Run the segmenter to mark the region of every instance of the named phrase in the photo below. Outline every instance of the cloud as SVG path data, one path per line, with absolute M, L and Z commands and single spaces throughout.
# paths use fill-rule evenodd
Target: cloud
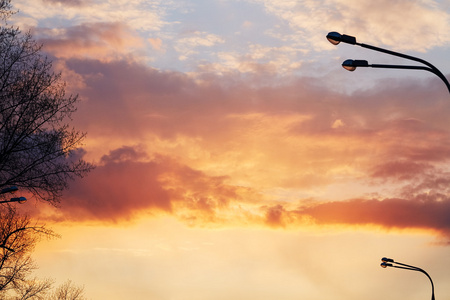
M 318 224 L 364 225 L 373 224 L 387 228 L 420 228 L 446 232 L 448 226 L 444 222 L 431 223 L 431 217 L 414 216 L 421 208 L 420 200 L 434 186 L 433 195 L 438 195 L 443 202 L 427 200 L 430 205 L 427 215 L 446 210 L 445 173 L 450 151 L 448 119 L 450 108 L 439 79 L 423 80 L 392 80 L 375 82 L 373 89 L 357 90 L 352 95 L 336 92 L 320 78 L 280 78 L 263 74 L 248 76 L 241 74 L 204 74 L 199 78 L 186 73 L 159 70 L 127 58 L 107 60 L 78 56 L 64 58 L 64 69 L 81 83 L 78 92 L 81 99 L 74 122 L 77 128 L 88 133 L 85 150 L 97 163 L 97 169 L 84 179 L 73 184 L 61 208 L 64 218 L 75 221 L 98 220 L 105 222 L 120 222 L 144 214 L 169 214 L 193 225 L 227 226 L 231 224 L 267 225 L 273 227 L 287 228 L 306 225 L 313 220 Z M 406 210 L 413 220 L 395 223 L 397 207 Z M 396 208 L 384 218 L 373 215 L 372 210 L 383 210 L 389 207 Z M 295 208 L 302 199 L 315 199 L 307 207 Z M 374 200 L 365 200 L 367 194 L 380 192 Z M 101 36 L 109 36 L 107 30 L 92 33 Z M 431 174 L 441 174 L 441 181 L 431 178 Z M 77 36 L 87 28 L 81 28 L 72 35 Z M 411 185 L 413 181 L 421 182 L 424 186 Z M 345 216 L 351 207 L 352 216 Z
M 318 48 L 326 49 L 327 44 L 323 37 L 328 31 L 337 31 L 356 36 L 360 42 L 366 42 L 370 44 L 383 44 L 401 50 L 408 50 L 425 51 L 434 47 L 446 45 L 450 42 L 450 35 L 447 30 L 450 18 L 447 12 L 439 5 L 446 5 L 433 1 L 416 1 L 402 0 L 393 2 L 386 0 L 374 2 L 366 0 L 362 1 L 356 0 L 336 0 L 315 2 L 306 0 L 300 1 L 286 1 L 252 0 L 252 2 L 261 3 L 269 13 L 288 21 L 293 30 L 299 33 L 298 42 L 306 41 Z M 411 30 L 414 30 L 414 38 L 411 40 Z M 395 27 L 395 35 L 390 34 Z
M 70 58 L 74 57 L 89 58 L 94 58 L 108 60 L 122 56 L 129 56 L 132 51 L 140 48 L 144 45 L 143 40 L 139 37 L 126 25 L 122 23 L 116 22 L 114 23 L 87 23 L 67 28 L 56 29 L 40 28 L 36 28 L 36 34 L 39 38 L 39 42 L 43 44 L 45 51 L 49 52 L 58 58 Z
M 185 60 L 189 57 L 193 55 L 198 54 L 198 48 L 203 47 L 210 47 L 214 46 L 218 44 L 224 43 L 224 40 L 219 36 L 206 32 L 195 31 L 193 32 L 189 32 L 185 33 L 179 38 L 177 40 L 173 48 L 179 53 L 179 60 Z
M 174 4 L 170 1 L 163 3 L 156 1 L 138 0 L 132 1 L 112 1 L 72 0 L 54 0 L 34 1 L 18 0 L 14 2 L 14 7 L 19 9 L 21 13 L 36 20 L 49 20 L 53 19 L 64 20 L 70 20 L 72 26 L 95 23 L 126 23 L 134 31 L 140 30 L 151 31 L 159 31 L 165 22 L 162 20 L 166 14 L 167 7 Z
M 241 28 L 244 23 L 221 11 L 223 19 L 216 20 L 199 6 L 199 14 L 182 14 L 176 9 L 167 14 L 162 9 L 178 1 L 54 1 L 34 11 L 34 24 L 49 28 L 36 28 L 36 32 L 46 51 L 56 58 L 55 65 L 62 70 L 70 90 L 81 96 L 73 125 L 88 133 L 84 152 L 78 152 L 96 163 L 97 168 L 85 177 L 72 183 L 57 211 L 48 211 L 39 204 L 40 218 L 48 221 L 99 222 L 104 226 L 167 214 L 192 226 L 237 227 L 267 226 L 273 230 L 293 230 L 343 228 L 347 230 L 421 230 L 450 242 L 450 169 L 450 108 L 447 91 L 439 78 L 418 79 L 412 74 L 404 80 L 392 78 L 384 81 L 368 79 L 370 70 L 349 73 L 333 72 L 341 63 L 320 55 L 319 51 L 332 48 L 323 36 L 330 30 L 356 35 L 358 41 L 417 51 L 448 44 L 448 9 L 432 1 L 337 1 L 260 1 L 270 16 L 258 12 L 260 7 L 248 6 L 251 27 Z M 343 46 L 335 49 L 336 55 L 352 55 L 354 48 Z M 240 13 L 243 1 L 212 1 L 207 4 L 216 9 L 214 2 L 239 4 Z M 352 94 L 343 93 L 343 86 L 351 87 Z M 136 3 L 152 5 L 149 11 Z M 27 1 L 27 5 L 34 6 L 41 1 Z M 252 13 L 265 20 L 250 19 Z M 188 10 L 199 5 L 194 0 Z M 439 49 L 428 54 L 442 54 Z M 371 81 L 368 89 L 363 80 Z
M 171 211 L 172 207 L 168 193 L 160 185 L 157 178 L 161 172 L 160 166 L 154 162 L 141 163 L 135 160 L 142 155 L 132 148 L 126 147 L 112 151 L 102 158 L 101 164 L 94 169 L 85 180 L 77 180 L 72 183 L 61 207 L 61 212 L 65 219 L 86 220 L 107 220 L 130 219 L 137 210 L 151 208 L 159 211 Z
M 405 160 L 401 161 L 395 160 L 397 161 L 389 161 L 382 164 L 375 165 L 373 171 L 370 175 L 375 178 L 386 179 L 396 179 L 401 181 L 411 179 L 415 177 L 419 174 L 422 174 L 426 171 L 432 169 L 431 165 L 423 163 L 418 163 L 414 161 Z
M 62 5 L 73 6 L 77 7 L 84 6 L 90 3 L 90 0 L 43 0 L 44 3 L 54 4 L 54 5 L 58 4 Z
M 299 228 L 312 225 L 373 226 L 388 229 L 416 229 L 432 231 L 446 239 L 450 239 L 450 197 L 449 178 L 447 172 L 428 177 L 420 183 L 404 186 L 402 191 L 403 197 L 389 198 L 359 198 L 336 201 L 299 200 L 297 204 L 284 202 L 273 204 L 276 198 L 265 196 L 253 188 L 230 184 L 231 180 L 224 176 L 212 176 L 182 164 L 169 157 L 156 154 L 149 155 L 139 147 L 124 146 L 113 150 L 102 157 L 96 169 L 83 179 L 78 179 L 72 183 L 58 211 L 46 215 L 46 209 L 41 210 L 40 216 L 54 221 L 85 221 L 118 222 L 131 219 L 144 213 L 172 215 L 189 224 L 197 226 L 225 226 L 240 224 L 251 226 L 265 225 L 276 228 Z
M 408 180 L 407 172 L 427 173 L 440 163 L 449 160 L 449 133 L 446 129 L 448 109 L 440 89 L 439 81 L 394 81 L 376 83 L 384 88 L 356 92 L 359 96 L 340 94 L 326 88 L 319 79 L 302 78 L 283 82 L 273 76 L 270 84 L 260 86 L 254 77 L 208 75 L 199 80 L 181 72 L 162 71 L 127 60 L 102 61 L 94 59 L 73 58 L 65 61 L 65 70 L 79 78 L 83 83 L 78 91 L 83 101 L 79 103 L 76 125 L 89 134 L 87 148 L 99 158 L 110 150 L 126 145 L 142 144 L 146 152 L 164 153 L 194 168 L 220 175 L 226 175 L 238 182 L 266 187 L 276 186 L 286 188 L 318 187 L 331 184 L 337 180 L 355 180 L 379 178 Z
M 331 201 L 311 199 L 299 200 L 294 208 L 294 203 L 284 202 L 276 204 L 262 206 L 261 208 L 264 213 L 264 221 L 267 226 L 278 228 L 288 228 L 292 229 L 318 227 L 356 228 L 368 230 L 384 230 L 388 231 L 397 230 L 416 230 L 425 231 L 436 236 L 445 243 L 450 243 L 450 202 L 449 173 L 431 175 L 422 181 L 410 183 L 399 190 L 399 197 L 384 198 L 380 197 L 364 197 Z
M 299 228 L 312 225 L 374 226 L 387 229 L 420 229 L 436 232 L 445 238 L 449 237 L 450 190 L 446 164 L 449 160 L 448 106 L 441 105 L 446 99 L 438 89 L 429 91 L 429 82 L 392 81 L 372 90 L 360 91 L 353 97 L 322 88 L 315 80 L 303 79 L 261 87 L 252 85 L 250 80 L 212 76 L 200 82 L 184 73 L 158 70 L 125 60 L 113 61 L 74 58 L 66 61 L 66 67 L 83 78 L 85 86 L 80 92 L 79 119 L 77 124 L 89 133 L 86 148 L 97 156 L 97 168 L 85 178 L 74 182 L 63 201 L 60 214 L 53 218 L 58 220 L 116 222 L 132 219 L 143 214 L 168 214 L 195 226 L 264 225 L 276 228 Z M 372 186 L 374 191 L 388 191 L 389 196 L 369 198 L 361 187 Z M 351 189 L 358 185 L 352 196 L 342 195 L 340 189 Z
M 268 74 L 275 76 L 278 74 L 291 74 L 299 70 L 302 65 L 302 61 L 299 57 L 299 54 L 304 54 L 308 50 L 287 46 L 276 47 L 270 46 L 265 46 L 258 44 L 249 44 L 245 53 L 240 53 L 236 51 L 222 51 L 217 54 L 218 62 L 214 63 L 204 64 L 200 66 L 200 71 L 211 70 L 220 74 L 225 74 L 238 71 L 241 73 Z
M 374 225 L 389 229 L 422 229 L 435 231 L 450 239 L 450 198 L 446 195 L 438 194 L 421 194 L 411 199 L 391 198 L 381 200 L 375 199 L 359 199 L 336 202 L 332 202 L 324 203 L 305 208 L 295 212 L 301 215 L 306 215 L 312 217 L 317 224 L 322 225 Z
M 215 72 L 219 74 L 238 72 L 256 74 L 267 73 L 272 75 L 313 74 L 323 74 L 329 60 L 318 56 L 322 50 L 334 49 L 325 39 L 326 33 L 333 30 L 357 36 L 359 41 L 396 49 L 421 51 L 449 44 L 450 36 L 447 31 L 450 17 L 441 3 L 405 0 L 392 2 L 350 1 L 332 0 L 323 2 L 305 1 L 278 1 L 250 0 L 240 5 L 240 12 L 234 12 L 234 5 L 224 5 L 229 9 L 223 10 L 223 3 L 212 3 L 206 8 L 198 10 L 194 3 L 178 3 L 174 1 L 125 1 L 105 2 L 77 0 L 69 1 L 46 0 L 53 5 L 43 5 L 41 1 L 36 1 L 31 4 L 23 0 L 19 0 L 17 5 L 21 13 L 20 25 L 28 27 L 32 24 L 36 26 L 36 31 L 43 34 L 42 41 L 49 44 L 48 50 L 60 57 L 79 56 L 83 55 L 93 58 L 109 60 L 122 56 L 132 57 L 165 69 L 175 69 L 201 73 Z M 106 32 L 98 32 L 106 24 L 122 24 L 114 29 L 121 42 L 111 40 L 113 35 L 105 36 Z M 59 30 L 41 29 L 42 24 L 52 24 L 56 20 L 69 20 L 58 24 Z M 219 19 L 205 24 L 202 20 L 215 17 Z M 411 27 L 415 33 L 415 39 L 410 38 Z M 397 35 L 390 34 L 391 28 L 395 28 Z M 233 22 L 240 24 L 237 28 Z M 251 28 L 244 24 L 252 24 Z
M 256 194 L 245 188 L 226 184 L 227 177 L 209 176 L 202 172 L 181 164 L 168 157 L 155 154 L 151 158 L 137 147 L 125 146 L 111 151 L 103 156 L 97 166 L 86 178 L 73 181 L 64 196 L 64 200 L 56 211 L 46 207 L 41 207 L 34 212 L 42 218 L 54 221 L 93 221 L 109 223 L 130 220 L 144 213 L 154 214 L 171 214 L 187 222 L 199 225 L 208 223 L 226 224 L 226 211 L 238 203 L 244 204 L 251 201 L 250 194 L 254 198 Z
M 383 198 L 379 196 L 370 198 L 364 197 L 345 199 L 338 201 L 319 201 L 312 199 L 299 200 L 295 208 L 292 203 L 287 202 L 261 207 L 265 213 L 265 223 L 269 226 L 277 228 L 299 228 L 312 225 L 320 227 L 324 226 L 357 227 L 368 230 L 375 228 L 385 230 L 416 230 L 427 231 L 437 236 L 446 243 L 450 243 L 450 181 L 449 173 L 435 171 L 423 176 L 423 174 L 397 190 L 398 197 Z
M 149 38 L 148 40 L 150 44 L 155 50 L 159 51 L 163 51 L 163 44 L 161 39 L 159 38 Z

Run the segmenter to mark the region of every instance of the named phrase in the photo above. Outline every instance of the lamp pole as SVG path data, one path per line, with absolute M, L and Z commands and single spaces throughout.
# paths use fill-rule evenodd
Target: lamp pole
M 345 34 L 342 35 L 336 32 L 331 32 L 327 34 L 327 38 L 333 45 L 337 45 L 341 42 L 353 45 L 357 45 L 368 49 L 403 58 L 424 64 L 425 66 L 396 65 L 374 64 L 370 64 L 365 60 L 347 60 L 341 65 L 346 69 L 350 71 L 354 71 L 358 67 L 386 68 L 389 69 L 406 69 L 425 70 L 430 72 L 438 76 L 446 85 L 450 94 L 450 85 L 448 81 L 444 75 L 434 66 L 430 63 L 422 59 L 412 56 L 377 47 L 361 43 L 356 42 L 356 38 Z
M 432 289 L 432 293 L 431 300 L 435 300 L 434 289 L 434 285 L 432 280 L 430 276 L 427 272 L 420 268 L 409 265 L 403 263 L 397 262 L 392 259 L 384 257 L 380 260 L 382 261 L 381 266 L 382 268 L 390 267 L 415 271 L 421 272 L 427 276 L 431 283 Z

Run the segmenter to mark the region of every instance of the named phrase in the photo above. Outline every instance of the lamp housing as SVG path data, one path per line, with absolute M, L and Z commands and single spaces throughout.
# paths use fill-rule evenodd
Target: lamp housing
M 24 197 L 15 197 L 17 198 L 12 198 L 11 197 L 10 202 L 17 202 L 21 204 L 25 203 L 28 200 Z
M 342 42 L 354 45 L 356 44 L 356 38 L 352 36 L 347 35 L 338 33 L 339 32 L 329 32 L 326 37 L 327 37 L 328 41 L 334 45 L 338 45 L 341 41 Z
M 13 193 L 17 191 L 18 191 L 18 187 L 16 186 L 10 186 L 12 187 L 5 188 L 0 191 L 0 194 L 9 193 Z
M 353 71 L 356 70 L 357 67 L 368 67 L 369 65 L 367 61 L 365 60 L 357 60 L 347 59 L 349 60 L 345 60 L 342 64 L 343 68 L 344 68 L 349 71 Z

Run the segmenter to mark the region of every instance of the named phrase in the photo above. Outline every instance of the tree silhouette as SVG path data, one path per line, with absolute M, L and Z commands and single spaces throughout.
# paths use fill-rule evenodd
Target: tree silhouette
M 57 288 L 55 292 L 51 295 L 50 300 L 82 300 L 86 299 L 84 295 L 84 289 L 83 287 L 74 285 L 71 280 L 68 280 Z
M 86 134 L 69 127 L 68 123 L 76 109 L 77 96 L 65 94 L 65 84 L 61 79 L 61 74 L 54 73 L 51 62 L 42 52 L 42 47 L 34 41 L 30 32 L 22 33 L 20 29 L 8 25 L 8 20 L 13 13 L 10 0 L 0 0 L 0 189 L 16 186 L 23 192 L 27 192 L 37 199 L 56 205 L 61 201 L 62 191 L 66 188 L 70 179 L 82 176 L 91 169 L 92 165 L 83 160 L 79 149 Z M 0 299 L 51 299 L 83 299 L 83 290 L 69 283 L 56 290 L 54 295 L 48 295 L 53 283 L 50 279 L 41 280 L 34 278 L 29 278 L 36 266 L 30 256 L 40 238 L 56 236 L 54 232 L 32 220 L 25 214 L 19 212 L 15 207 L 8 204 L 0 204 Z M 64 298 L 58 297 L 60 291 L 68 296 Z
M 10 205 L 0 206 L 0 299 L 5 300 L 47 299 L 54 300 L 85 300 L 84 292 L 84 288 L 76 285 L 69 280 L 64 283 L 55 289 L 53 289 L 53 280 L 48 279 L 28 278 L 37 267 L 33 261 L 31 255 L 36 245 L 41 238 L 47 238 L 58 237 L 55 233 L 43 225 L 39 225 L 31 220 L 27 215 L 20 214 L 14 206 Z
M 33 223 L 27 215 L 19 214 L 16 208 L 10 205 L 0 207 L 0 291 L 7 292 L 11 290 L 16 291 L 21 291 L 29 289 L 31 285 L 27 278 L 28 276 L 36 267 L 31 258 L 31 254 L 33 251 L 37 242 L 43 237 L 56 237 L 55 233 L 44 226 Z
M 0 188 L 14 185 L 27 190 L 38 199 L 47 201 L 53 204 L 60 202 L 62 192 L 67 186 L 68 180 L 78 176 L 82 176 L 93 167 L 81 158 L 77 150 L 86 135 L 68 126 L 68 122 L 76 108 L 77 96 L 65 95 L 65 84 L 61 79 L 61 74 L 53 73 L 51 61 L 41 53 L 41 46 L 34 41 L 30 32 L 24 34 L 18 29 L 7 25 L 7 21 L 11 14 L 10 0 L 0 0 L 0 20 L 4 23 L 0 28 Z

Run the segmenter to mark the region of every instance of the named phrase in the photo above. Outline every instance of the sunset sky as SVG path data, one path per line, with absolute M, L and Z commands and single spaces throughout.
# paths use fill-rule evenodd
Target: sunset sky
M 324 38 L 331 30 L 357 37 L 357 41 L 419 57 L 437 66 L 446 75 L 450 73 L 450 0 L 408 0 L 12 0 L 13 8 L 20 11 L 9 22 L 31 32 L 67 83 L 66 93 L 79 95 L 78 109 L 71 124 L 88 135 L 79 154 L 97 167 L 83 179 L 73 181 L 58 209 L 33 200 L 25 205 L 29 211 L 63 237 L 40 243 L 34 255 L 39 268 L 35 275 L 62 283 L 68 279 L 84 287 L 88 299 L 184 300 L 297 299 L 369 300 L 426 299 L 432 294 L 429 281 L 422 273 L 379 267 L 383 255 L 425 269 L 435 281 L 437 299 L 450 298 L 450 93 L 438 77 L 426 71 L 361 68 L 351 73 L 340 67 L 345 59 L 364 59 L 377 64 L 413 64 L 417 63 L 347 44 L 332 45 Z

